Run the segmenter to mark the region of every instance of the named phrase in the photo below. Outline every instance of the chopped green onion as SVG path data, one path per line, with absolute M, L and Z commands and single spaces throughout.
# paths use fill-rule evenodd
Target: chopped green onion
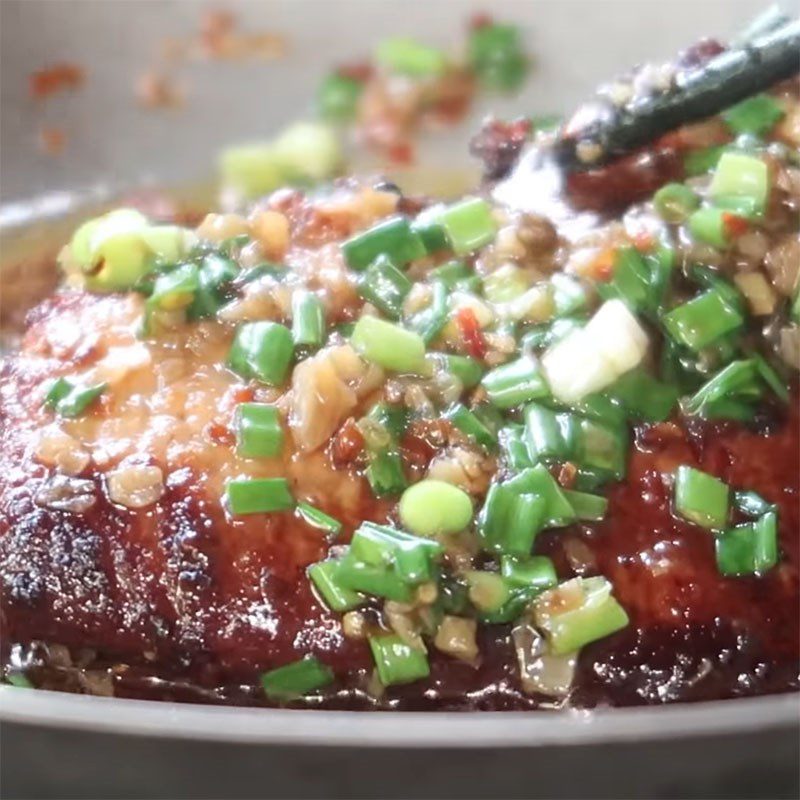
M 516 476 L 508 481 L 504 485 L 519 493 L 532 493 L 546 500 L 546 509 L 544 527 L 562 527 L 576 520 L 575 512 L 566 497 L 564 491 L 543 464 L 538 464 L 534 468 L 522 471 Z
M 598 290 L 605 299 L 615 296 L 621 298 L 635 313 L 650 305 L 651 288 L 649 271 L 642 255 L 633 246 L 617 247 L 614 262 L 614 270 L 612 280 L 607 284 L 598 284 Z
M 741 328 L 745 322 L 742 314 L 728 302 L 719 290 L 708 290 L 686 303 L 675 308 L 664 316 L 663 321 L 670 336 L 678 342 L 696 351 L 700 350 L 726 335 Z
M 242 403 L 237 407 L 236 420 L 237 454 L 246 458 L 267 458 L 279 455 L 283 448 L 284 436 L 277 407 L 261 403 Z
M 523 295 L 530 288 L 530 281 L 522 269 L 512 264 L 505 264 L 484 278 L 483 286 L 486 299 L 495 304 L 507 303 Z
M 727 522 L 729 510 L 730 490 L 728 486 L 716 477 L 686 465 L 681 465 L 676 472 L 674 503 L 676 512 L 686 519 L 703 527 L 720 530 L 724 528 Z
M 390 405 L 383 403 L 377 403 L 371 410 L 368 415 L 369 418 L 377 422 L 387 430 L 393 439 L 398 440 L 405 432 L 408 421 L 408 411 L 403 405 Z
M 443 355 L 447 370 L 453 375 L 460 380 L 465 390 L 473 388 L 479 384 L 484 374 L 484 369 L 480 362 L 470 357 L 458 355 L 444 354 Z
M 537 325 L 527 330 L 520 342 L 522 350 L 539 351 L 559 341 L 572 332 L 585 326 L 586 320 L 582 318 L 566 317 L 555 319 L 551 323 Z
M 572 415 L 566 414 L 557 414 L 551 410 L 537 404 L 531 403 L 525 408 L 525 440 L 530 460 L 535 464 L 544 461 L 567 461 L 573 453 L 576 430 Z
M 343 162 L 342 148 L 337 134 L 330 126 L 317 122 L 301 121 L 290 124 L 274 139 L 272 145 L 274 154 L 280 165 L 283 175 L 283 182 L 298 183 L 320 182 L 334 176 Z
M 582 419 L 577 424 L 575 457 L 580 466 L 595 470 L 602 470 L 615 480 L 621 480 L 626 472 L 628 449 L 628 437 L 626 428 L 609 425 L 591 419 Z
M 456 404 L 445 413 L 444 418 L 450 421 L 460 431 L 488 449 L 494 449 L 497 445 L 497 436 L 495 430 L 476 414 L 474 410 L 467 409 L 463 404 Z
M 501 574 L 506 581 L 514 587 L 523 588 L 533 587 L 541 591 L 557 585 L 557 578 L 555 568 L 551 559 L 545 556 L 530 556 L 526 557 L 503 555 L 501 559 Z
M 60 416 L 68 418 L 74 418 L 80 416 L 107 388 L 106 382 L 93 385 L 85 385 L 77 383 L 67 378 L 61 377 L 53 382 L 44 399 L 44 405 L 53 410 Z
M 403 470 L 402 459 L 398 452 L 387 450 L 382 450 L 370 455 L 369 463 L 365 471 L 365 475 L 375 496 L 378 497 L 395 496 L 403 492 L 408 484 Z
M 311 565 L 308 569 L 308 575 L 327 607 L 334 611 L 341 612 L 353 609 L 365 604 L 367 599 L 363 594 L 347 588 L 340 584 L 337 577 L 340 562 L 335 560 L 327 560 Z
M 411 224 L 412 230 L 419 235 L 428 254 L 436 253 L 448 248 L 448 243 L 443 229 L 438 221 L 438 215 L 444 207 L 440 204 L 429 207 L 420 212 Z
M 588 296 L 586 290 L 578 281 L 564 273 L 557 272 L 552 275 L 550 279 L 554 292 L 553 296 L 556 312 L 556 316 L 561 317 L 572 315 L 585 309 L 588 303 Z
M 603 577 L 576 578 L 540 594 L 534 601 L 534 618 L 538 627 L 544 631 L 552 654 L 559 655 L 575 652 L 587 644 L 609 635 L 627 626 L 629 620 L 627 614 L 611 593 L 611 584 Z M 581 599 L 581 604 L 575 607 L 573 595 Z
M 692 213 L 688 221 L 689 231 L 694 239 L 700 242 L 709 244 L 719 249 L 726 249 L 730 243 L 730 238 L 726 222 L 726 217 L 730 212 L 723 209 L 711 207 L 703 207 Z
M 782 402 L 788 403 L 790 398 L 789 390 L 773 366 L 760 354 L 756 353 L 753 357 L 757 371 L 764 382 Z
M 382 67 L 391 72 L 416 78 L 427 78 L 441 75 L 447 69 L 447 60 L 445 54 L 439 50 L 406 37 L 395 37 L 379 42 L 376 53 L 376 60 Z
M 529 555 L 536 537 L 543 527 L 548 509 L 547 498 L 531 493 L 523 493 L 512 488 L 508 483 L 494 483 L 490 488 L 478 520 L 478 528 L 484 550 L 491 552 L 510 553 L 524 555 Z
M 774 511 L 769 511 L 761 516 L 757 521 L 736 526 L 717 535 L 715 543 L 716 559 L 719 572 L 724 575 L 763 574 L 778 563 L 777 525 L 777 516 Z
M 343 588 L 366 595 L 383 598 L 403 603 L 410 602 L 413 597 L 413 586 L 397 574 L 391 566 L 368 564 L 346 556 L 339 560 L 333 575 L 337 583 Z
M 539 363 L 532 356 L 523 356 L 522 358 L 495 368 L 484 376 L 482 384 L 493 404 L 499 408 L 504 409 L 512 408 L 528 401 L 548 395 L 549 390 Z
M 768 512 L 776 509 L 775 505 L 768 502 L 754 491 L 738 491 L 734 493 L 734 503 L 737 509 L 742 513 L 748 516 L 755 517 L 759 517 Z
M 700 200 L 697 194 L 688 186 L 678 183 L 668 183 L 660 188 L 653 197 L 653 203 L 656 213 L 667 223 L 676 225 L 684 222 L 693 211 L 698 208 Z
M 271 699 L 287 700 L 299 697 L 322 688 L 333 682 L 334 675 L 331 669 L 312 656 L 307 656 L 302 659 L 265 673 L 261 677 L 261 683 L 265 693 Z
M 334 71 L 324 79 L 317 93 L 317 106 L 322 117 L 335 122 L 349 121 L 355 117 L 358 101 L 363 91 L 364 83 Z
M 625 426 L 627 419 L 626 410 L 617 398 L 607 394 L 592 394 L 584 396 L 581 400 L 570 403 L 568 408 L 580 416 L 588 418 L 612 427 Z
M 736 406 L 731 406 L 729 401 L 742 401 L 749 404 L 759 399 L 762 393 L 757 367 L 753 360 L 738 360 L 732 362 L 700 387 L 694 395 L 683 402 L 682 407 L 683 412 L 688 415 L 698 415 L 708 418 L 725 418 L 733 408 L 736 419 Z
M 89 271 L 96 262 L 98 245 L 109 236 L 123 233 L 140 232 L 148 227 L 149 223 L 148 219 L 138 210 L 126 208 L 120 208 L 84 222 L 74 233 L 69 245 L 72 257 L 84 271 Z
M 309 526 L 325 531 L 331 538 L 335 538 L 340 532 L 342 528 L 342 523 L 338 520 L 310 504 L 305 502 L 299 502 L 296 508 L 296 512 Z
M 153 225 L 138 211 L 123 208 L 115 210 L 84 223 L 74 234 L 69 246 L 70 262 L 74 262 L 82 270 L 86 287 L 89 291 L 106 293 L 131 289 L 150 271 L 157 265 L 172 264 L 180 260 L 187 252 L 194 236 L 189 230 L 173 225 Z
M 317 295 L 311 291 L 299 289 L 295 291 L 292 298 L 292 336 L 295 346 L 319 347 L 322 343 L 325 333 L 325 319 L 323 303 Z
M 522 471 L 517 476 L 503 483 L 496 483 L 491 486 L 478 520 L 478 530 L 485 550 L 495 552 L 525 555 L 529 554 L 537 534 L 544 527 L 561 527 L 576 520 L 575 511 L 561 488 L 542 464 Z
M 709 196 L 716 205 L 737 210 L 744 200 L 754 213 L 763 213 L 768 198 L 770 186 L 768 166 L 764 160 L 747 154 L 728 151 L 721 158 L 716 168 L 709 190 Z
M 509 25 L 491 24 L 477 27 L 471 31 L 468 44 L 468 60 L 481 82 L 490 88 L 505 91 L 515 90 L 523 83 L 527 70 L 527 61 L 520 42 L 519 31 L 517 27 Z
M 443 552 L 442 546 L 433 540 L 412 535 L 388 526 L 365 521 L 354 534 L 348 552 L 348 557 L 358 562 L 375 566 L 384 565 L 392 566 L 400 579 L 409 584 L 417 584 L 432 580 L 435 576 L 434 561 L 440 557 Z
M 229 148 L 222 153 L 220 160 L 220 170 L 224 185 L 237 191 L 246 199 L 251 199 L 267 193 L 285 184 L 316 182 L 324 180 L 334 175 L 342 162 L 342 152 L 337 136 L 329 126 L 320 123 L 298 122 L 289 126 L 271 142 L 240 145 Z
M 530 456 L 525 439 L 524 427 L 520 425 L 510 425 L 500 430 L 498 437 L 500 448 L 507 466 L 513 473 L 534 466 L 535 462 Z
M 421 238 L 411 227 L 409 221 L 404 217 L 393 217 L 355 235 L 341 245 L 342 252 L 349 267 L 354 270 L 361 271 L 367 268 L 381 255 L 387 256 L 395 266 L 403 267 L 413 260 L 426 255 L 426 250 Z
M 619 297 L 635 312 L 644 312 L 654 316 L 661 306 L 674 263 L 674 251 L 665 247 L 659 247 L 656 251 L 643 255 L 633 246 L 618 247 L 615 254 L 613 279 L 608 283 L 598 284 L 598 293 L 606 299 Z
M 228 366 L 235 372 L 245 378 L 254 378 L 269 385 L 276 386 L 283 384 L 286 378 L 294 348 L 291 332 L 285 326 L 271 322 L 251 322 L 241 325 L 237 330 L 228 357 Z
M 728 145 L 721 145 L 719 146 L 712 146 L 691 151 L 684 158 L 684 170 L 688 178 L 705 174 L 713 169 L 716 165 L 724 152 L 728 149 Z
M 608 500 L 604 497 L 588 493 L 571 490 L 564 490 L 564 494 L 571 505 L 578 519 L 584 521 L 596 522 L 601 521 L 605 517 L 608 507 Z
M 555 114 L 543 114 L 529 117 L 533 130 L 538 131 L 553 131 L 560 127 L 563 121 L 562 116 Z
M 393 320 L 399 319 L 403 302 L 411 289 L 412 284 L 405 274 L 395 267 L 387 256 L 379 256 L 367 269 L 358 276 L 357 283 L 358 292 L 366 300 L 371 303 Z
M 468 494 L 458 487 L 443 481 L 432 479 L 424 479 L 406 489 L 401 498 L 398 509 L 401 522 L 409 530 L 416 535 L 427 537 L 456 533 L 467 528 L 471 522 L 473 513 L 472 502 Z
M 356 324 L 351 337 L 351 344 L 364 358 L 386 369 L 401 373 L 417 374 L 425 368 L 425 343 L 421 336 L 400 326 L 381 320 L 376 317 L 367 315 L 360 318 Z
M 462 282 L 474 276 L 474 272 L 463 262 L 454 260 L 437 267 L 430 272 L 430 278 L 439 282 L 444 283 L 449 290 L 453 290 Z
M 410 683 L 428 677 L 430 673 L 430 669 L 426 655 L 423 651 L 417 650 L 405 643 L 399 636 L 392 634 L 376 636 L 369 636 L 369 643 L 376 666 L 379 680 L 383 686 L 387 686 Z
M 448 303 L 448 290 L 442 282 L 435 282 L 432 287 L 432 298 L 429 306 L 411 317 L 408 321 L 409 327 L 420 335 L 425 343 L 429 344 L 434 341 L 447 323 L 449 310 Z
M 478 610 L 487 613 L 497 612 L 507 603 L 511 596 L 511 587 L 506 579 L 501 575 L 495 572 L 472 570 L 466 572 L 463 576 L 467 583 L 469 591 L 469 599 Z
M 747 133 L 762 136 L 768 133 L 784 116 L 783 108 L 774 98 L 765 94 L 759 94 L 745 99 L 724 112 L 722 116 L 729 128 L 736 134 Z
M 564 403 L 572 403 L 610 385 L 623 374 L 641 363 L 647 351 L 649 339 L 640 322 L 624 302 L 618 299 L 611 299 L 604 302 L 585 327 L 574 330 L 547 350 L 541 360 L 553 397 Z
M 23 673 L 17 672 L 13 672 L 5 674 L 3 681 L 6 684 L 16 688 L 21 688 L 30 689 L 35 688 L 31 682 Z
M 155 281 L 152 293 L 148 300 L 148 307 L 166 311 L 173 311 L 185 308 L 193 302 L 194 296 L 200 287 L 198 266 L 192 263 L 188 263 L 178 267 L 170 272 L 160 275 Z
M 288 482 L 285 478 L 257 478 L 247 479 L 243 478 L 228 481 L 226 488 L 226 497 L 231 514 L 235 516 L 259 513 L 268 513 L 286 510 L 293 508 L 295 503 L 290 490 Z
M 271 143 L 255 143 L 233 146 L 221 153 L 219 167 L 224 185 L 237 191 L 246 199 L 252 199 L 272 191 L 282 185 L 285 179 L 285 170 Z
M 472 197 L 447 207 L 438 215 L 438 222 L 442 226 L 451 248 L 456 254 L 461 255 L 471 253 L 494 240 L 497 230 L 497 225 L 492 215 L 492 208 L 485 199 Z
M 290 272 L 286 266 L 269 262 L 265 262 L 248 269 L 243 270 L 240 276 L 239 282 L 245 285 L 265 277 L 273 278 L 277 282 L 282 282 Z
M 187 311 L 187 318 L 191 320 L 213 318 L 221 307 L 224 301 L 223 294 L 223 287 L 239 276 L 239 270 L 237 264 L 231 259 L 216 253 L 210 253 L 204 256 L 198 271 L 198 286 L 194 293 L 193 300 Z
M 643 369 L 637 368 L 625 374 L 608 388 L 608 394 L 617 400 L 631 417 L 649 422 L 658 422 L 666 420 L 677 403 L 680 392 L 678 388 L 673 385 L 661 382 Z

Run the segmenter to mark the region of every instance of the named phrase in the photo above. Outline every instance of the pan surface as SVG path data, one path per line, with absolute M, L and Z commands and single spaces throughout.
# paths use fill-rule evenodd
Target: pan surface
M 327 787 L 327 796 L 369 796 L 363 776 L 389 769 L 388 750 L 405 765 L 385 796 L 424 792 L 439 796 L 480 796 L 492 790 L 513 796 L 516 779 L 529 788 L 518 796 L 573 796 L 584 788 L 593 796 L 726 796 L 719 787 L 744 796 L 796 796 L 799 698 L 793 695 L 656 708 L 532 714 L 363 714 L 222 708 L 86 697 L 2 688 L 0 694 L 4 787 L 9 796 L 102 796 L 195 796 L 219 796 L 221 773 L 232 796 L 313 796 Z M 307 113 L 318 79 L 332 62 L 351 59 L 387 33 L 418 34 L 444 45 L 457 41 L 462 22 L 481 5 L 463 0 L 374 0 L 266 0 L 226 3 L 251 27 L 287 34 L 288 56 L 271 65 L 196 66 L 187 80 L 188 103 L 182 111 L 153 113 L 136 106 L 132 86 L 164 35 L 183 36 L 195 30 L 202 5 L 190 1 L 2 0 L 0 142 L 0 217 L 18 228 L 20 201 L 46 197 L 35 215 L 62 214 L 71 196 L 102 197 L 108 189 L 152 183 L 180 186 L 209 176 L 215 153 L 228 142 L 267 136 L 286 122 Z M 538 65 L 522 97 L 481 106 L 476 117 L 492 108 L 501 113 L 566 110 L 591 90 L 597 80 L 638 61 L 664 57 L 704 34 L 728 35 L 763 6 L 758 0 L 678 0 L 672 3 L 576 0 L 494 1 L 492 14 L 524 25 Z M 53 61 L 80 61 L 88 75 L 85 90 L 43 108 L 27 97 L 27 74 Z M 467 165 L 466 138 L 474 120 L 459 134 L 426 143 L 425 156 L 456 168 Z M 68 135 L 64 155 L 47 157 L 36 148 L 37 130 L 57 123 Z M 463 747 L 496 750 L 492 776 L 470 764 Z M 202 766 L 215 750 L 229 758 L 228 768 L 215 775 Z M 52 780 L 34 768 L 42 747 L 52 756 Z M 355 754 L 371 747 L 376 754 L 357 780 Z M 275 776 L 268 788 L 251 769 L 256 759 Z M 128 775 L 115 760 L 126 754 L 142 768 Z M 560 751 L 571 751 L 585 770 L 570 770 Z M 102 783 L 124 773 L 128 783 Z M 93 766 L 70 768 L 76 757 Z M 439 761 L 424 761 L 435 746 Z

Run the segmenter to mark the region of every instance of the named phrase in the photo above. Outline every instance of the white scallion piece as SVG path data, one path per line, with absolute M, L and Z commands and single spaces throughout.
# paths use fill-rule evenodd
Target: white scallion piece
M 623 374 L 638 365 L 645 355 L 648 344 L 647 335 L 637 320 L 622 301 L 615 299 L 605 302 L 589 322 L 585 328 L 574 331 L 551 347 L 542 357 L 542 364 L 553 395 L 563 403 L 573 403 L 587 395 L 607 387 Z

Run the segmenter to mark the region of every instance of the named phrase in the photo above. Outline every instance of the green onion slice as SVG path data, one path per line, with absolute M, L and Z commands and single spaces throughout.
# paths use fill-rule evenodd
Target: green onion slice
M 674 500 L 676 512 L 687 520 L 706 528 L 720 530 L 724 528 L 728 520 L 730 497 L 730 489 L 726 484 L 717 478 L 702 471 L 686 465 L 681 465 L 676 472 Z
M 288 482 L 285 478 L 258 478 L 246 479 L 231 479 L 226 486 L 226 497 L 228 506 L 232 515 L 237 516 L 258 513 L 268 513 L 286 510 L 293 508 L 295 504 Z
M 265 673 L 261 677 L 261 682 L 264 692 L 270 699 L 283 700 L 290 700 L 320 689 L 332 683 L 334 679 L 334 675 L 331 669 L 312 656 L 307 656 L 300 660 Z

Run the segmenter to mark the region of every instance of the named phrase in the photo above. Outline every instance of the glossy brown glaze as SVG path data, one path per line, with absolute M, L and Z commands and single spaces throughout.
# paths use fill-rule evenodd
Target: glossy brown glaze
M 155 506 L 134 512 L 109 502 L 103 490 L 106 474 L 94 466 L 80 476 L 98 486 L 96 505 L 83 514 L 47 509 L 34 501 L 49 473 L 31 454 L 41 417 L 39 388 L 44 378 L 101 354 L 78 350 L 42 359 L 45 326 L 91 306 L 122 300 L 67 297 L 48 302 L 34 314 L 21 354 L 6 360 L 2 377 L 2 451 L 0 455 L 0 567 L 4 646 L 56 641 L 74 652 L 91 647 L 93 667 L 111 666 L 116 695 L 217 702 L 264 703 L 255 687 L 259 672 L 313 652 L 335 670 L 338 682 L 313 706 L 353 708 L 444 709 L 531 708 L 548 702 L 521 693 L 508 627 L 482 631 L 482 662 L 477 669 L 434 652 L 430 680 L 389 690 L 377 701 L 366 693 L 372 664 L 365 643 L 344 638 L 338 618 L 317 603 L 305 575 L 306 566 L 324 556 L 328 546 L 322 534 L 286 512 L 230 521 L 199 471 L 214 463 L 189 453 L 168 462 L 165 493 Z M 795 394 L 791 412 L 771 421 L 767 433 L 732 425 L 662 425 L 638 429 L 627 480 L 612 490 L 609 517 L 595 529 L 575 527 L 541 535 L 536 550 L 553 556 L 561 579 L 574 574 L 606 574 L 631 618 L 631 627 L 582 651 L 577 682 L 568 703 L 582 707 L 703 699 L 793 690 L 798 687 L 798 487 L 800 483 L 800 427 Z M 672 516 L 670 474 L 681 463 L 696 464 L 738 487 L 755 490 L 780 507 L 780 565 L 762 578 L 723 578 L 716 572 L 712 535 Z M 320 504 L 345 522 L 348 533 L 364 518 L 385 519 L 389 505 L 372 500 L 364 480 L 333 464 L 331 449 L 323 455 L 332 471 L 361 487 L 355 503 L 342 501 L 337 490 L 328 492 Z M 63 669 L 31 671 L 43 684 L 63 684 Z M 234 375 L 219 379 L 236 386 Z M 407 458 L 420 456 L 410 447 Z

